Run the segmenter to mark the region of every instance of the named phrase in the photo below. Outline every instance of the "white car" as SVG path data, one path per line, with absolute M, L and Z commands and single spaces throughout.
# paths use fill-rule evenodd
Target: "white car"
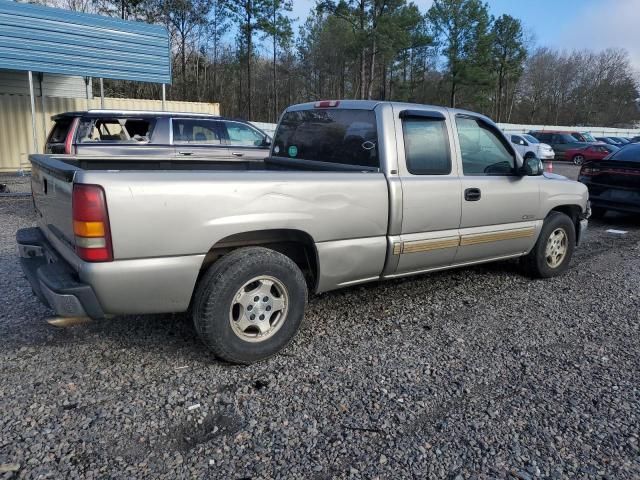
M 524 159 L 534 156 L 543 161 L 549 161 L 554 159 L 555 153 L 551 146 L 545 143 L 541 143 L 533 136 L 526 134 L 510 134 L 510 141 L 521 155 Z

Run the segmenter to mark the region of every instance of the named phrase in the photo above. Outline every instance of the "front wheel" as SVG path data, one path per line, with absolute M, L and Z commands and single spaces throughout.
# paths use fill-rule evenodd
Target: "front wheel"
M 529 254 L 523 258 L 523 263 L 528 273 L 537 278 L 549 278 L 562 274 L 567 270 L 575 248 L 576 240 L 575 226 L 572 221 L 566 214 L 559 212 L 551 212 L 544 223 L 540 235 L 535 245 Z
M 573 158 L 573 163 L 578 166 L 580 166 L 584 163 L 585 159 L 586 158 L 582 155 L 575 155 Z
M 295 335 L 302 323 L 307 296 L 306 281 L 298 266 L 288 257 L 278 252 L 262 247 L 250 247 L 236 250 L 224 256 L 212 265 L 199 282 L 194 298 L 193 319 L 196 330 L 203 341 L 217 357 L 233 363 L 248 364 L 268 358 L 283 349 Z

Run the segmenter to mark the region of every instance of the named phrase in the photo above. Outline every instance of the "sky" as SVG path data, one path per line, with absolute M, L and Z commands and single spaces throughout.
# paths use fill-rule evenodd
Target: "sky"
M 561 50 L 588 49 L 597 51 L 609 48 L 625 48 L 629 53 L 631 61 L 636 70 L 640 71 L 640 0 L 487 0 L 490 11 L 496 17 L 502 14 L 508 14 L 522 20 L 527 33 L 533 33 L 536 46 L 547 46 Z M 316 0 L 293 0 L 294 5 L 293 16 L 298 18 L 301 24 L 307 18 L 310 10 L 315 4 Z M 432 0 L 413 0 L 424 13 L 432 3 Z

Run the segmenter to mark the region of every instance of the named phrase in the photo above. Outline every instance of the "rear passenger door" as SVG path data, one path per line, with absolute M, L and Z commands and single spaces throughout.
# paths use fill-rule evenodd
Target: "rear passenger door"
M 173 155 L 173 150 L 166 136 L 162 135 L 162 124 L 166 119 L 146 117 L 85 117 L 80 120 L 76 135 L 76 150 L 78 155 L 97 156 L 162 156 L 169 157 Z
M 229 160 L 232 158 L 228 148 L 225 144 L 224 135 L 224 127 L 221 121 L 201 118 L 172 118 L 171 123 L 172 139 L 175 150 L 176 157 L 183 160 L 196 159 L 203 160 L 207 159 L 216 160 Z
M 477 116 L 457 114 L 455 118 L 461 170 L 461 190 L 462 212 L 460 223 L 460 243 L 454 263 L 462 264 L 522 254 L 533 246 L 542 222 L 538 220 L 539 214 L 539 177 L 518 175 L 517 170 L 516 154 L 510 144 L 495 126 Z
M 229 147 L 230 154 L 234 158 L 248 160 L 262 160 L 268 156 L 270 143 L 267 136 L 263 134 L 258 130 L 242 122 L 227 120 L 221 122 L 224 126 L 223 134 L 225 137 L 226 143 Z
M 450 265 L 453 261 L 458 247 L 461 206 L 461 187 L 458 169 L 451 154 L 451 147 L 454 143 L 450 126 L 443 111 L 424 109 L 407 109 L 399 111 L 394 107 L 396 131 L 402 131 L 403 137 L 397 139 L 399 177 L 401 181 L 403 212 L 400 242 L 394 245 L 394 254 L 399 255 L 396 273 L 401 274 L 423 271 Z

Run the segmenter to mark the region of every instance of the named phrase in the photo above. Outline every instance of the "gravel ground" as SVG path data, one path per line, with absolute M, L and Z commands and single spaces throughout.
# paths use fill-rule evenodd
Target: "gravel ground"
M 123 317 L 59 330 L 42 322 L 50 312 L 38 303 L 20 272 L 14 251 L 14 231 L 34 222 L 29 198 L 0 198 L 0 477 L 9 478 L 343 478 L 521 478 L 640 478 L 640 296 L 640 219 L 611 216 L 593 224 L 565 277 L 533 282 L 520 274 L 515 263 L 500 263 L 348 289 L 312 298 L 303 330 L 284 353 L 259 365 L 240 367 L 218 362 L 199 342 L 186 316 Z M 626 235 L 606 234 L 607 227 L 628 230 Z

